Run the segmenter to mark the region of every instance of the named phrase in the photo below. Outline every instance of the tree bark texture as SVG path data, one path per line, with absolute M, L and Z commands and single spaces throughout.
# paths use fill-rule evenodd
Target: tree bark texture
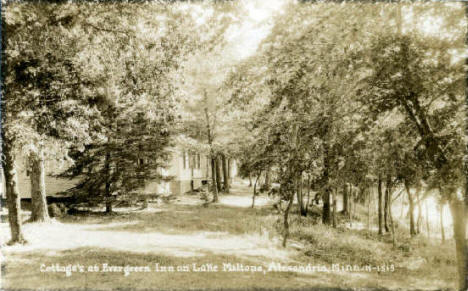
M 466 235 L 466 229 L 465 206 L 463 202 L 458 200 L 455 198 L 449 203 L 453 221 L 453 227 L 456 250 L 457 265 L 458 275 L 458 290 L 467 290 L 468 286 L 467 269 L 466 262 L 467 258 Z
M 112 202 L 111 197 L 112 199 L 112 194 L 110 190 L 111 184 L 111 180 L 110 182 L 111 177 L 110 160 L 110 152 L 108 151 L 106 152 L 105 161 L 105 165 L 104 165 L 106 173 L 105 193 L 106 205 L 106 213 L 111 213 L 112 211 Z
M 381 235 L 383 234 L 383 222 L 382 203 L 383 194 L 382 191 L 382 180 L 380 176 L 379 175 L 378 182 L 378 234 Z
M 406 191 L 408 196 L 409 206 L 409 210 L 410 228 L 410 235 L 412 236 L 416 235 L 416 232 L 414 218 L 414 202 L 410 189 L 409 183 L 408 183 L 406 179 L 404 183 L 405 185 Z
M 45 222 L 49 221 L 49 215 L 47 205 L 45 183 L 45 175 L 44 158 L 44 154 L 42 148 L 39 148 L 39 153 L 31 153 L 29 157 L 30 171 L 31 195 L 31 204 L 32 205 L 30 222 Z
M 229 181 L 228 164 L 228 160 L 224 154 L 221 155 L 222 163 L 222 167 L 224 179 L 224 189 L 225 193 L 229 193 L 230 187 Z
M 5 139 L 4 133 L 2 130 L 2 136 L 3 152 L 4 158 L 2 161 L 2 165 L 4 173 L 5 179 L 6 201 L 7 199 L 8 214 L 9 222 L 11 233 L 11 238 L 8 244 L 24 243 L 25 241 L 22 231 L 22 227 L 20 201 L 20 195 L 18 191 L 17 176 L 15 160 L 12 151 L 11 145 L 12 141 Z
M 222 186 L 222 178 L 221 159 L 218 155 L 215 160 L 216 176 L 216 182 L 218 192 L 221 192 L 223 187 Z
M 218 202 L 218 194 L 216 169 L 216 161 L 215 157 L 212 156 L 211 159 L 211 169 L 212 185 L 213 197 L 213 201 L 211 201 L 215 203 Z

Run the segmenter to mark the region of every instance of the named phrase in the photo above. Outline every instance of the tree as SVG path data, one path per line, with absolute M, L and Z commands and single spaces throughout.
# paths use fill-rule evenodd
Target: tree
M 222 153 L 221 156 L 222 165 L 223 175 L 224 187 L 225 193 L 229 193 L 230 183 L 229 183 L 230 181 L 228 167 L 228 159 L 224 153 Z
M 44 180 L 45 175 L 44 158 L 67 159 L 67 150 L 72 142 L 78 147 L 89 141 L 89 136 L 85 129 L 94 112 L 88 103 L 89 99 L 82 93 L 87 84 L 79 78 L 79 69 L 72 61 L 72 56 L 77 52 L 76 35 L 69 34 L 70 9 L 65 9 L 63 14 L 54 13 L 54 8 L 46 5 L 10 3 L 1 24 L 8 33 L 8 38 L 1 38 L 6 55 L 3 59 L 3 76 L 4 83 L 2 108 L 6 111 L 2 118 L 4 143 L 11 143 L 4 149 L 5 155 L 12 157 L 5 160 L 4 168 L 14 170 L 14 164 L 6 165 L 20 156 L 27 157 L 31 183 L 32 213 L 30 221 L 48 221 L 48 215 L 46 201 L 46 192 Z M 8 185 L 10 179 L 16 179 L 10 175 L 6 175 Z M 12 216 L 9 220 L 17 220 Z M 22 19 L 27 14 L 27 20 Z
M 370 101 L 375 111 L 383 112 L 398 108 L 411 122 L 420 138 L 415 148 L 424 153 L 426 165 L 432 168 L 445 185 L 451 185 L 445 194 L 451 205 L 452 214 L 454 218 L 454 231 L 456 235 L 457 257 L 460 281 L 460 286 L 464 287 L 465 261 L 465 236 L 464 231 L 460 225 L 464 225 L 463 204 L 455 194 L 462 183 L 463 160 L 461 136 L 462 130 L 462 88 L 463 76 L 461 62 L 451 61 L 452 56 L 444 51 L 445 47 L 457 48 L 456 43 L 444 40 L 436 40 L 429 42 L 415 36 L 396 36 L 392 34 L 378 37 L 371 47 L 370 61 L 372 69 L 370 76 L 365 82 L 369 85 L 365 95 L 366 102 Z M 451 112 L 449 117 L 444 114 Z M 448 147 L 441 147 L 445 143 Z M 450 175 L 447 168 L 451 169 Z
M 182 94 L 178 77 L 181 71 L 181 64 L 200 42 L 192 32 L 198 28 L 189 12 L 182 9 L 177 5 L 161 5 L 149 3 L 142 3 L 131 7 L 114 3 L 108 8 L 115 12 L 110 14 L 112 19 L 107 19 L 100 16 L 102 6 L 97 7 L 84 5 L 78 6 L 86 17 L 76 24 L 75 29 L 83 32 L 92 31 L 92 37 L 84 41 L 87 45 L 83 46 L 75 60 L 87 74 L 83 77 L 93 84 L 92 93 L 96 96 L 95 105 L 101 117 L 94 130 L 98 131 L 102 138 L 94 141 L 82 151 L 75 149 L 72 154 L 76 163 L 63 174 L 70 177 L 80 177 L 81 181 L 75 189 L 77 193 L 106 203 L 106 212 L 112 212 L 112 202 L 116 195 L 126 195 L 133 198 L 148 181 L 167 179 L 157 169 L 164 168 L 169 157 L 168 148 L 177 129 L 178 118 L 180 114 L 178 101 Z M 159 21 L 161 19 L 171 19 L 171 21 Z M 160 19 L 156 19 L 153 15 L 159 15 Z M 109 28 L 110 23 L 116 24 Z

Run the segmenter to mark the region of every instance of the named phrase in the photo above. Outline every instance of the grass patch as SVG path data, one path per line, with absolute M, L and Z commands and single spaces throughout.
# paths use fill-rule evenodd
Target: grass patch
M 391 285 L 391 279 L 396 286 L 425 286 L 445 288 L 454 288 L 457 276 L 455 255 L 453 241 L 448 241 L 443 245 L 437 240 L 430 240 L 421 235 L 411 238 L 406 228 L 402 227 L 396 228 L 396 247 L 393 246 L 391 234 L 378 235 L 375 230 L 368 231 L 367 228 L 359 230 L 348 229 L 341 225 L 335 228 L 321 224 L 318 220 L 300 216 L 296 214 L 290 219 L 290 240 L 300 240 L 305 246 L 304 251 L 295 258 L 300 261 L 307 261 L 322 262 L 326 264 L 356 265 L 361 266 L 370 265 L 374 266 L 389 265 L 393 264 L 396 272 L 380 274 L 380 279 L 385 280 Z M 362 221 L 367 225 L 367 212 L 364 217 L 362 211 L 356 212 L 356 222 Z
M 272 226 L 277 217 L 269 209 L 263 208 L 244 208 L 230 207 L 213 204 L 208 207 L 183 205 L 169 205 L 162 206 L 162 211 L 153 213 L 141 213 L 137 212 L 121 214 L 113 216 L 100 215 L 94 216 L 68 216 L 60 219 L 61 222 L 68 223 L 88 223 L 107 224 L 113 222 L 135 222 L 127 225 L 113 226 L 102 229 L 112 231 L 149 232 L 160 232 L 170 234 L 185 234 L 203 231 L 214 232 L 226 232 L 232 234 L 249 234 L 256 233 L 261 234 L 266 231 L 270 232 L 273 231 Z
M 246 265 L 258 265 L 259 263 L 233 256 L 213 255 L 208 255 L 204 257 L 182 258 L 149 254 L 137 254 L 129 252 L 117 252 L 101 249 L 80 248 L 73 250 L 69 250 L 58 253 L 54 256 L 48 256 L 35 253 L 23 254 L 19 260 L 8 262 L 4 268 L 2 287 L 9 289 L 35 289 L 39 286 L 43 289 L 81 289 L 88 288 L 94 290 L 108 290 L 117 288 L 158 289 L 198 289 L 203 288 L 216 289 L 229 287 L 242 288 L 274 288 L 283 287 L 286 281 L 291 288 L 303 288 L 308 285 L 305 281 L 297 280 L 290 280 L 299 277 L 296 273 L 286 272 L 282 273 L 244 272 L 228 272 L 223 270 L 223 263 L 237 263 Z M 71 264 L 80 264 L 86 267 L 96 265 L 100 267 L 100 272 L 74 272 L 68 278 L 65 273 L 41 272 L 41 264 L 48 266 L 57 264 L 64 266 Z M 102 272 L 102 263 L 114 266 L 147 266 L 152 270 L 149 272 L 132 272 L 127 276 L 122 272 Z M 155 264 L 162 266 L 189 266 L 189 272 L 155 272 Z M 195 263 L 198 268 L 207 263 L 218 266 L 218 272 L 195 272 L 193 267 Z

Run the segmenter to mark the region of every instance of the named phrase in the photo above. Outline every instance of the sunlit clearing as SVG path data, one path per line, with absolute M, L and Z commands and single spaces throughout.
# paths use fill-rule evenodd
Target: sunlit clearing
M 429 220 L 431 224 L 438 225 L 439 223 L 440 218 L 439 207 L 438 203 L 434 197 L 427 197 L 423 202 L 421 206 L 422 214 L 424 217 L 426 214 L 426 208 L 425 210 L 426 205 L 424 204 L 427 204 L 427 208 L 428 212 Z M 441 210 L 443 211 L 442 216 L 445 228 L 446 227 L 452 224 L 452 217 L 448 208 L 448 205 L 445 204 L 443 209 Z M 418 214 L 417 208 L 415 212 L 416 218 Z

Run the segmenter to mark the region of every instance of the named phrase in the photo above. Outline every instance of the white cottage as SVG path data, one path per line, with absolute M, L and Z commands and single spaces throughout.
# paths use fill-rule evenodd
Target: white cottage
M 173 194 L 178 195 L 200 187 L 204 182 L 211 180 L 211 168 L 209 156 L 203 154 L 192 152 L 188 152 L 177 147 L 172 150 L 172 156 L 167 169 L 160 169 L 162 175 L 174 178 L 167 182 L 149 182 L 144 189 L 137 191 L 143 194 Z M 58 196 L 57 194 L 75 186 L 78 180 L 72 180 L 56 178 L 46 175 L 45 181 L 46 185 L 47 196 Z M 24 169 L 23 163 L 18 161 L 18 184 L 19 192 L 22 198 L 30 198 L 30 182 Z M 46 168 L 49 173 L 56 172 L 57 165 L 53 163 L 46 163 Z M 235 160 L 231 164 L 231 177 L 236 176 L 237 170 Z M 1 188 L 3 189 L 4 185 L 3 180 L 4 177 L 0 177 Z M 4 197 L 4 191 L 2 191 L 2 197 Z

